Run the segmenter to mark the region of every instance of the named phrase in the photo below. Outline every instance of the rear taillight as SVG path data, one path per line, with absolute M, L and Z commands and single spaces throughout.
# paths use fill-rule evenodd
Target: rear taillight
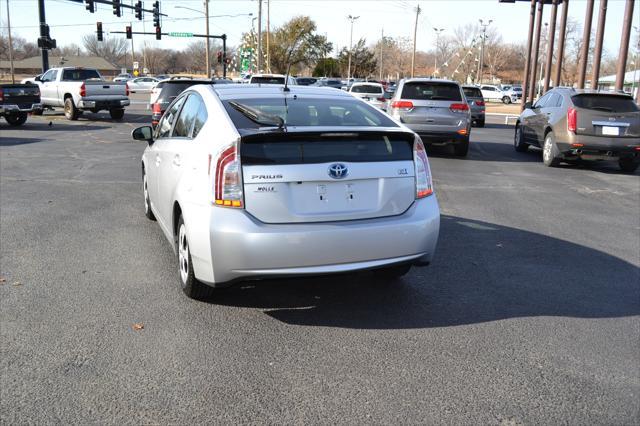
M 157 102 L 153 104 L 152 105 L 152 113 L 155 114 L 162 114 L 161 106 L 159 102 L 158 104 Z
M 419 136 L 416 135 L 414 141 L 414 147 L 413 151 L 415 172 L 416 192 L 416 199 L 423 198 L 433 194 L 433 187 L 429 163 L 424 145 Z
M 575 108 L 569 107 L 567 113 L 567 130 L 574 133 L 576 132 L 577 124 L 577 112 Z
M 237 142 L 225 149 L 218 157 L 216 165 L 214 181 L 214 204 L 221 206 L 243 208 L 243 190 L 240 160 L 238 155 Z
M 378 96 L 377 101 L 381 102 L 385 102 L 387 100 L 383 97 L 379 97 Z
M 85 97 L 86 95 L 86 87 L 85 83 L 82 83 L 81 87 L 80 85 L 80 93 L 79 91 L 80 97 Z
M 0 101 L 4 101 L 4 95 L 3 90 L 4 89 L 0 88 Z
M 125 83 L 125 92 L 126 96 L 129 96 L 130 94 L 130 90 L 128 84 L 129 83 Z
M 392 108 L 403 109 L 412 109 L 414 106 L 412 102 L 410 101 L 394 101 L 390 104 Z
M 465 113 L 469 111 L 469 107 L 467 103 L 452 103 L 449 108 L 452 112 L 459 113 Z
M 483 107 L 485 106 L 485 102 L 483 101 L 475 101 L 475 102 L 477 106 L 481 106 Z

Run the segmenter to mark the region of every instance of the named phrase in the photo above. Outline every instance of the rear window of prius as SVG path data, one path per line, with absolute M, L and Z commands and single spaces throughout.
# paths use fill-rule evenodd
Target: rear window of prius
M 618 113 L 639 111 L 639 109 L 631 97 L 614 95 L 600 94 L 580 94 L 572 97 L 572 100 L 575 106 L 579 108 Z
M 262 98 L 230 100 L 223 101 L 224 106 L 237 129 L 248 129 L 275 126 L 275 120 L 282 119 L 284 125 L 289 126 L 370 127 L 398 127 L 394 122 L 381 112 L 356 99 L 346 97 L 342 99 L 332 98 L 306 98 L 298 96 L 287 98 L 286 104 L 284 98 Z M 271 125 L 255 122 L 238 110 L 238 103 L 241 108 L 246 107 L 264 116 L 262 121 L 271 121 Z
M 434 100 L 457 101 L 462 101 L 460 90 L 458 85 L 453 83 L 439 82 L 409 82 L 404 84 L 401 96 L 402 99 L 419 100 Z

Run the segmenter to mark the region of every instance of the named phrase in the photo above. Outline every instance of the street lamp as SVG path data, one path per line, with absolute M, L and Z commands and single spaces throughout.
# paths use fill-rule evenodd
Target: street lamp
M 486 35 L 486 29 L 492 22 L 492 20 L 487 20 L 489 21 L 485 24 L 483 19 L 479 19 L 480 25 L 482 28 L 482 36 L 481 51 L 478 76 L 479 74 L 479 83 L 482 84 L 483 78 L 484 55 L 484 50 Z
M 439 73 L 438 70 L 437 62 L 437 58 L 439 46 L 439 42 L 440 34 L 446 29 L 442 28 L 438 28 L 434 27 L 433 29 L 436 34 L 436 46 L 434 58 L 434 75 Z
M 353 26 L 354 22 L 360 17 L 356 16 L 348 15 L 347 18 L 350 22 L 351 23 L 350 36 L 350 45 L 348 59 L 348 68 L 347 81 L 347 85 L 348 87 L 349 83 L 351 75 L 351 68 L 352 46 Z

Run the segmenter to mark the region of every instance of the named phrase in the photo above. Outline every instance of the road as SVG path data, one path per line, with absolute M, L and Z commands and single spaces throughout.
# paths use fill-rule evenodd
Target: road
M 144 218 L 139 161 L 145 144 L 130 140 L 130 130 L 149 119 L 141 104 L 128 111 L 124 123 L 112 123 L 106 114 L 88 114 L 73 124 L 59 117 L 32 117 L 23 129 L 12 129 L 0 122 L 0 275 L 5 281 L 0 284 L 0 424 L 48 423 L 161 424 L 229 423 L 378 424 L 633 424 L 640 420 L 640 175 L 623 175 L 613 166 L 544 168 L 539 151 L 517 154 L 511 146 L 512 130 L 498 123 L 473 131 L 470 157 L 461 160 L 440 152 L 431 152 L 430 158 L 442 214 L 440 241 L 433 265 L 414 269 L 402 280 L 389 285 L 376 284 L 370 274 L 246 283 L 220 292 L 203 302 L 190 300 L 180 292 L 175 258 L 158 225 Z

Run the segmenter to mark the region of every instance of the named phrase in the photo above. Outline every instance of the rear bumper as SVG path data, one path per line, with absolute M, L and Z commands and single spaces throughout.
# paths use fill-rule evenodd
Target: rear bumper
M 467 130 L 467 134 L 463 135 L 456 132 L 435 132 L 415 131 L 421 138 L 424 144 L 426 145 L 453 144 L 467 142 L 469 139 L 469 130 Z
M 78 108 L 83 109 L 91 109 L 102 110 L 116 108 L 123 108 L 126 106 L 130 105 L 130 100 L 127 98 L 123 99 L 105 100 L 97 100 L 83 99 L 78 102 Z
M 559 151 L 568 156 L 574 156 L 578 155 L 586 159 L 593 156 L 593 159 L 609 159 L 614 160 L 620 157 L 640 157 L 640 141 L 636 138 L 613 138 L 598 136 L 574 135 L 570 135 L 567 141 L 562 142 L 556 141 Z
M 35 111 L 40 111 L 44 109 L 42 103 L 33 103 L 35 104 L 26 105 L 8 104 L 4 104 L 0 105 L 0 115 L 15 113 L 25 112 L 27 113 Z
M 238 279 L 304 275 L 314 275 L 354 271 L 407 262 L 429 263 L 435 251 L 439 230 L 440 214 L 436 196 L 431 196 L 417 201 L 402 215 L 375 219 L 305 224 L 266 224 L 257 220 L 245 211 L 218 207 L 210 207 L 208 229 L 203 229 L 209 236 L 209 244 L 200 244 L 204 249 L 199 254 L 191 243 L 194 270 L 198 279 L 213 285 L 223 285 Z M 194 229 L 187 224 L 189 234 L 193 235 Z

